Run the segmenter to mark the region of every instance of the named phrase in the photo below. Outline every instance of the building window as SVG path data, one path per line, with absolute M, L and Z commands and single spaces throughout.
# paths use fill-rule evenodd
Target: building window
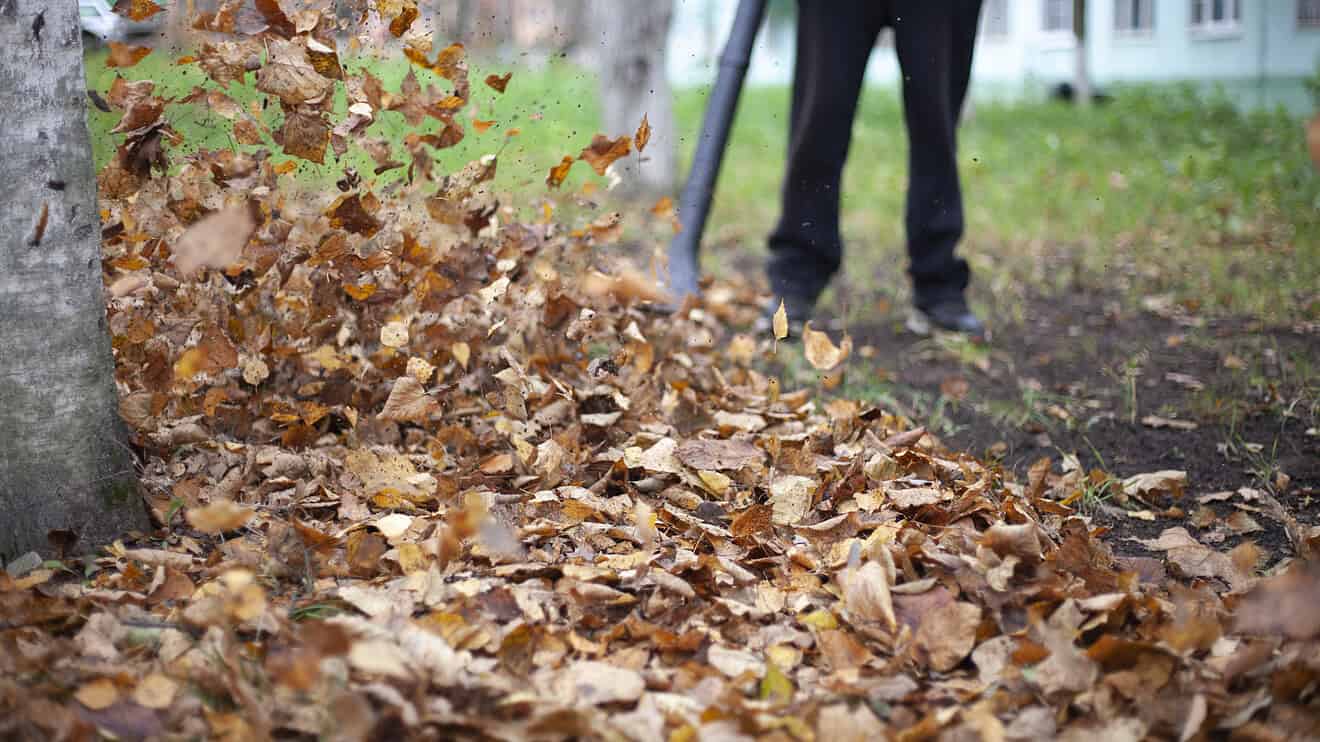
M 1213 34 L 1220 33 L 1238 33 L 1241 29 L 1242 0 L 1191 0 L 1191 27 L 1193 31 Z
M 1043 0 L 1042 21 L 1042 30 L 1046 32 L 1073 32 L 1073 0 Z
M 1000 40 L 1006 39 L 1009 35 L 1008 0 L 986 0 L 983 6 L 983 12 L 981 22 L 981 35 L 987 39 Z
M 1115 0 L 1115 30 L 1122 33 L 1133 34 L 1143 34 L 1152 32 L 1154 28 L 1154 0 Z
M 1320 0 L 1298 0 L 1297 23 L 1300 28 L 1304 28 L 1313 29 L 1320 28 Z

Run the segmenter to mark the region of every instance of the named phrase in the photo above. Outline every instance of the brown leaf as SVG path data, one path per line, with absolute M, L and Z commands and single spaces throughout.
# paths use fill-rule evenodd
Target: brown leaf
M 277 139 L 282 145 L 286 154 L 320 164 L 324 162 L 325 151 L 330 138 L 330 126 L 321 113 L 310 107 L 299 107 L 286 113 L 284 124 Z
M 1264 581 L 1243 597 L 1237 607 L 1235 618 L 1235 631 L 1266 636 L 1282 635 L 1292 639 L 1307 640 L 1320 636 L 1320 610 L 1316 609 L 1320 588 L 1320 564 L 1298 561 L 1284 573 Z
M 165 9 L 151 0 L 116 0 L 112 8 L 113 12 L 136 22 L 145 21 Z
M 743 440 L 709 439 L 692 439 L 684 442 L 677 447 L 675 454 L 679 461 L 692 469 L 723 471 L 738 470 L 751 465 L 762 463 L 765 459 L 765 452 L 751 443 Z
M 150 47 L 141 47 L 110 41 L 108 45 L 109 49 L 105 65 L 112 68 L 122 68 L 133 67 L 153 51 Z
M 365 197 L 356 193 L 344 195 L 337 199 L 325 213 L 329 218 L 332 227 L 368 237 L 374 236 L 384 224 L 367 211 L 366 203 L 374 203 L 374 199 L 369 192 Z
M 958 666 L 970 653 L 975 644 L 976 632 L 982 618 L 982 608 L 968 602 L 954 601 L 935 608 L 922 619 L 915 636 L 916 645 L 925 655 L 931 668 L 940 672 L 947 672 Z
M 321 75 L 306 58 L 305 47 L 293 41 L 277 41 L 271 41 L 269 60 L 257 72 L 257 90 L 277 96 L 284 104 L 291 106 L 320 102 L 333 91 L 334 81 Z
M 551 168 L 545 182 L 549 188 L 558 188 L 563 182 L 567 176 L 571 167 L 576 161 L 572 156 L 564 156 L 560 164 Z
M 841 579 L 844 604 L 849 614 L 855 620 L 875 622 L 883 621 L 890 631 L 896 630 L 897 622 L 890 590 L 888 573 L 879 563 L 868 561 L 859 568 L 850 567 L 844 570 Z
M 643 152 L 651 137 L 651 128 L 646 114 L 645 113 L 634 136 L 634 146 L 639 153 Z
M 378 417 L 383 420 L 421 423 L 440 411 L 440 403 L 427 393 L 421 383 L 412 377 L 404 375 L 396 379 L 385 405 Z
M 412 25 L 418 16 L 419 12 L 416 3 L 412 0 L 406 0 L 398 15 L 389 22 L 389 31 L 396 38 L 401 38 L 408 30 Z
M 612 140 L 603 134 L 596 134 L 589 147 L 583 149 L 578 159 L 586 161 L 598 175 L 604 175 L 607 168 L 617 160 L 629 154 L 632 147 L 630 138 L 625 136 Z
M 508 72 L 503 75 L 489 74 L 485 79 L 485 84 L 500 93 L 504 93 L 513 73 Z
M 773 509 L 770 505 L 754 504 L 735 515 L 730 524 L 730 531 L 735 538 L 746 538 L 770 532 L 772 526 L 772 519 Z

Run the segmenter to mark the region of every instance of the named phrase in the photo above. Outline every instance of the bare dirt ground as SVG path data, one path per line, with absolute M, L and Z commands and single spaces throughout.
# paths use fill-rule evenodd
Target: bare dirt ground
M 1203 320 L 1176 306 L 1148 300 L 1141 309 L 1123 309 L 1115 298 L 1079 293 L 1064 297 L 1027 299 L 1023 322 L 998 321 L 991 344 L 983 348 L 917 338 L 903 330 L 901 309 L 879 306 L 878 321 L 848 328 L 863 356 L 870 355 L 870 379 L 850 381 L 848 390 L 906 406 L 951 448 L 995 459 L 1023 480 L 1031 464 L 1050 456 L 1056 471 L 1072 455 L 1085 471 L 1097 469 L 1117 479 L 1158 470 L 1186 471 L 1186 495 L 1179 502 L 1118 503 L 1102 488 L 1082 503 L 1109 532 L 1110 542 L 1119 553 L 1140 554 L 1145 550 L 1129 537 L 1150 538 L 1176 524 L 1229 546 L 1248 537 L 1277 558 L 1288 552 L 1283 523 L 1269 518 L 1255 518 L 1243 529 L 1224 529 L 1223 518 L 1248 505 L 1252 489 L 1268 490 L 1304 525 L 1320 521 L 1320 438 L 1316 430 L 1320 413 L 1320 339 L 1314 326 L 1270 327 L 1249 320 Z

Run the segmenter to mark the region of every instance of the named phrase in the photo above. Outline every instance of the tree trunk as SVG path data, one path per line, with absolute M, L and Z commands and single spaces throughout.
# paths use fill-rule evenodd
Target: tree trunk
M 652 139 L 640 158 L 632 157 L 616 162 L 615 169 L 623 179 L 621 186 L 627 194 L 648 197 L 672 192 L 677 178 L 677 149 L 672 94 L 666 73 L 666 43 L 672 14 L 673 0 L 653 0 L 643 3 L 627 3 L 616 0 L 592 0 L 588 14 L 594 33 L 586 47 L 594 47 L 598 56 L 595 68 L 599 71 L 603 130 L 610 137 L 634 134 L 645 113 L 652 128 Z
M 1074 95 L 1075 103 L 1080 106 L 1086 107 L 1092 103 L 1092 88 L 1089 76 L 1086 20 L 1087 4 L 1085 0 L 1073 0 L 1073 22 L 1075 38 Z
M 103 296 L 97 192 L 85 112 L 85 84 L 77 3 L 72 0 L 0 0 L 0 97 L 5 101 L 0 118 L 0 179 L 7 191 L 0 213 L 0 559 L 8 560 L 31 549 L 49 553 L 51 531 L 62 545 L 75 536 L 77 553 L 86 553 L 131 529 L 146 527 L 145 512 L 136 489 L 133 461 L 119 416 Z

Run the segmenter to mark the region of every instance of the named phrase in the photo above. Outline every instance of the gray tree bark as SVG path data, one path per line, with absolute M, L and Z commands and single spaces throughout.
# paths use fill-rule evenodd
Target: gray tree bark
M 0 211 L 0 559 L 7 561 L 30 550 L 50 553 L 49 533 L 64 530 L 62 542 L 75 535 L 77 553 L 86 553 L 131 529 L 146 527 L 145 511 L 136 489 L 133 461 L 118 408 L 103 296 L 97 196 L 89 134 L 85 120 L 85 83 L 77 3 L 73 0 L 0 0 L 0 171 L 5 194 Z
M 673 0 L 652 0 L 642 3 L 629 3 L 616 0 L 593 0 L 588 4 L 586 21 L 592 23 L 593 32 L 586 41 L 600 78 L 603 130 L 611 137 L 634 133 L 645 113 L 652 129 L 652 138 L 640 159 L 635 156 L 618 161 L 614 166 L 622 178 L 621 187 L 628 193 L 642 197 L 666 194 L 674 189 L 677 178 L 677 146 L 672 93 L 666 73 L 666 46 L 673 8 Z

